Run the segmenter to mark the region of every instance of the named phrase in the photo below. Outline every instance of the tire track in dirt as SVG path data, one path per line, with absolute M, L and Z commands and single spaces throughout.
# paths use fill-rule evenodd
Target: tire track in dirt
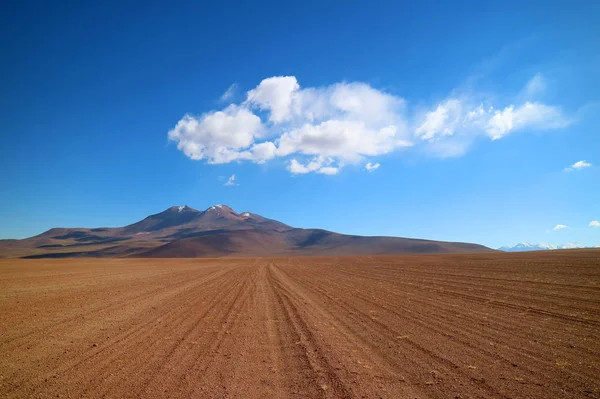
M 278 301 L 282 306 L 283 311 L 285 315 L 286 324 L 292 328 L 296 344 L 300 349 L 300 357 L 304 363 L 311 369 L 313 378 L 317 386 L 321 388 L 321 396 L 327 398 L 333 397 L 340 398 L 347 398 L 351 397 L 350 393 L 337 374 L 334 368 L 328 361 L 317 342 L 312 331 L 300 314 L 297 306 L 293 301 L 289 291 L 276 279 L 273 276 L 273 267 L 270 266 L 268 272 L 269 280 L 274 289 Z
M 200 319 L 189 335 L 190 339 L 195 347 L 202 350 L 187 350 L 183 346 L 179 348 L 183 350 L 179 356 L 175 355 L 167 359 L 174 363 L 173 370 L 178 370 L 173 375 L 174 380 L 179 381 L 182 387 L 189 376 L 207 377 L 208 371 L 214 363 L 219 363 L 224 360 L 230 362 L 224 349 L 229 342 L 232 333 L 238 327 L 238 323 L 248 306 L 247 302 L 251 297 L 254 278 L 254 267 L 240 267 L 238 271 L 241 277 L 234 288 L 223 291 L 219 290 L 212 293 L 218 305 L 210 312 L 207 320 Z M 211 384 L 219 389 L 211 395 L 226 397 L 228 388 L 226 384 Z M 194 392 L 200 389 L 196 384 L 189 384 L 186 389 L 184 397 L 193 397 L 197 396 Z M 157 378 L 156 383 L 161 384 L 161 380 Z M 217 372 L 217 380 L 221 379 Z M 205 326 L 214 326 L 209 329 Z M 169 368 L 167 363 L 164 368 Z M 156 376 L 161 377 L 157 372 Z
M 289 301 L 297 304 L 295 313 L 297 318 L 302 319 L 298 309 L 302 308 L 306 311 L 305 319 L 312 319 L 311 327 L 316 331 L 311 336 L 312 341 L 311 346 L 321 348 L 313 350 L 320 353 L 325 359 L 329 358 L 331 363 L 326 366 L 328 373 L 327 377 L 334 381 L 351 381 L 337 397 L 362 397 L 362 390 L 378 392 L 378 397 L 407 397 L 416 398 L 427 397 L 413 384 L 406 384 L 406 379 L 402 374 L 402 370 L 394 369 L 387 367 L 383 357 L 373 360 L 373 347 L 367 343 L 363 339 L 344 323 L 332 316 L 331 309 L 325 308 L 302 290 L 283 272 L 281 266 L 275 266 L 270 269 L 273 276 L 274 285 L 287 297 Z M 303 320 L 303 325 L 308 327 L 308 322 Z M 357 391 L 356 386 L 362 388 Z
M 412 335 L 431 334 L 431 322 L 432 316 L 428 316 L 428 323 L 418 317 L 410 317 L 388 309 L 380 304 L 359 295 L 354 295 L 354 299 L 361 299 L 373 307 L 383 309 L 390 312 L 390 314 L 400 317 L 409 324 L 403 327 L 404 332 L 410 331 L 411 335 L 398 336 L 399 331 L 385 324 L 380 323 L 375 317 L 367 315 L 373 310 L 360 311 L 355 307 L 339 304 L 341 311 L 353 321 L 347 326 L 362 325 L 364 330 L 369 330 L 372 334 L 368 339 L 364 339 L 365 343 L 373 345 L 373 351 L 377 352 L 380 347 L 398 348 L 393 342 L 393 337 L 400 338 L 405 347 L 401 349 L 401 353 L 413 353 L 401 363 L 410 363 L 419 358 L 419 365 L 430 363 L 430 373 L 438 379 L 440 375 L 449 374 L 455 374 L 466 380 L 470 380 L 488 393 L 484 396 L 507 397 L 497 391 L 483 379 L 475 379 L 470 377 L 466 369 L 462 369 L 460 365 L 428 348 L 431 344 L 422 344 L 411 338 Z M 444 338 L 451 339 L 453 344 L 464 345 L 460 349 L 464 352 L 461 360 L 467 359 L 501 359 L 509 366 L 512 362 L 503 355 L 489 351 L 466 340 L 459 339 L 459 334 L 451 334 L 447 331 L 460 332 L 460 330 L 454 329 L 451 324 L 445 323 L 442 330 L 434 332 Z M 334 300 L 324 290 L 313 289 L 330 300 Z M 463 332 L 470 331 L 476 335 L 477 331 L 463 328 Z M 380 352 L 382 361 L 385 361 L 386 357 L 384 352 Z M 513 359 L 518 359 L 524 353 L 517 353 Z M 418 365 L 414 364 L 413 368 L 418 369 Z M 397 362 L 392 362 L 397 366 L 401 364 Z M 372 335 L 380 336 L 377 340 Z M 418 328 L 418 334 L 414 333 Z M 365 328 L 368 323 L 372 324 Z M 431 385 L 435 382 L 430 380 Z

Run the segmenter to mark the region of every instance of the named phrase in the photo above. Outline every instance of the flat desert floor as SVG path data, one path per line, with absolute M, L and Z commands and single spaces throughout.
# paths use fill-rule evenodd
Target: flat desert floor
M 516 254 L 435 255 L 329 258 L 198 259 L 118 259 L 0 260 L 0 396 L 11 398 L 43 397 L 98 398 L 577 398 L 600 398 L 600 252 L 594 249 Z

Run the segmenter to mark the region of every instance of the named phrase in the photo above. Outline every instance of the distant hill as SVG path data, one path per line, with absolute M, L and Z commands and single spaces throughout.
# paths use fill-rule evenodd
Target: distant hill
M 578 243 L 570 243 L 562 245 L 557 245 L 545 243 L 536 244 L 532 244 L 527 242 L 522 242 L 512 247 L 505 246 L 497 249 L 501 251 L 510 252 L 523 252 L 530 251 L 549 250 L 566 249 L 587 248 L 583 245 Z
M 34 237 L 21 240 L 0 240 L 0 257 L 51 258 L 74 257 L 212 257 L 235 256 L 263 256 L 354 255 L 483 252 L 493 250 L 478 244 L 436 241 L 395 237 L 369 237 L 341 234 L 325 230 L 294 228 L 281 222 L 248 212 L 238 213 L 226 205 L 216 205 L 202 211 L 186 206 L 175 206 L 126 226 L 115 228 L 54 228 Z

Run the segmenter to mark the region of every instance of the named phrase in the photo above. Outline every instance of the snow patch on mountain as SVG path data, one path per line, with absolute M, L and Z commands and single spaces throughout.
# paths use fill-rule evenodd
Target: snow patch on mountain
M 588 248 L 592 247 L 587 247 L 579 243 L 569 243 L 561 245 L 558 245 L 546 243 L 533 244 L 526 242 L 521 242 L 516 245 L 511 247 L 505 246 L 498 248 L 499 250 L 507 252 L 522 252 L 529 251 L 550 250 L 565 249 Z

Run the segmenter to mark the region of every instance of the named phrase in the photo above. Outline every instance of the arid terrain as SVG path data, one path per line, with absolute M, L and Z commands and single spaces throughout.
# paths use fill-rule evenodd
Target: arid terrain
M 199 259 L 0 259 L 0 396 L 8 398 L 42 397 L 99 398 L 491 398 L 600 398 L 600 250 L 574 250 L 510 254 L 502 253 L 357 257 L 319 257 Z

